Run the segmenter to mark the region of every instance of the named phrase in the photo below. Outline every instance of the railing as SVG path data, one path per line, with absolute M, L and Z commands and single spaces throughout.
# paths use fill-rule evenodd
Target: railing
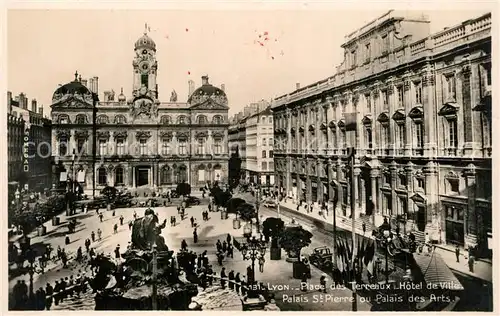
M 445 32 L 433 37 L 434 46 L 437 46 L 449 42 L 453 41 L 462 36 L 465 35 L 465 26 L 460 26 L 460 27 L 447 30 Z
M 427 38 L 426 40 L 425 38 L 421 40 L 414 43 L 410 44 L 410 51 L 412 55 L 416 54 L 422 51 L 426 48 L 426 42 Z

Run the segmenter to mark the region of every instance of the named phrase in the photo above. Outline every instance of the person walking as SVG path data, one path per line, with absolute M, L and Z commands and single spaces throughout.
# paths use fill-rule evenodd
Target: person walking
M 90 239 L 87 238 L 85 241 L 85 245 L 84 243 L 86 250 L 87 254 L 88 253 L 90 249 L 90 245 L 91 245 Z
M 239 272 L 237 272 L 234 279 L 235 283 L 235 289 L 236 293 L 239 293 L 240 291 L 241 277 Z
M 102 231 L 99 227 L 97 231 L 98 239 L 100 242 L 102 238 Z
M 181 250 L 182 250 L 186 251 L 188 246 L 186 241 L 184 238 L 181 243 Z
M 133 224 L 132 220 L 131 219 L 128 223 L 129 230 L 132 230 Z
M 220 275 L 220 282 L 222 289 L 225 289 L 225 284 L 226 280 L 225 280 L 227 276 L 225 271 L 225 267 L 222 267 Z
M 322 293 L 327 293 L 326 288 L 326 274 L 322 273 L 324 274 L 320 277 L 320 283 L 321 289 L 320 291 L 324 292 Z
M 51 307 L 53 302 L 53 288 L 50 283 L 47 283 L 45 290 L 46 294 L 46 300 L 45 304 L 46 310 L 50 310 Z
M 115 223 L 113 228 L 114 232 L 115 235 L 118 231 L 118 225 L 119 224 Z
M 92 230 L 91 235 L 92 243 L 95 242 L 95 232 L 93 231 Z
M 193 231 L 193 240 L 195 244 L 198 242 L 197 228 L 195 227 Z
M 194 219 L 193 215 L 190 219 L 191 225 L 191 227 L 194 227 Z
M 115 253 L 115 258 L 117 259 L 121 258 L 120 249 L 120 245 L 118 244 L 114 251 Z
M 98 215 L 101 223 L 102 221 L 103 223 L 103 213 L 99 213 L 99 215 Z
M 265 260 L 264 256 L 260 256 L 258 260 L 259 266 L 259 270 L 262 274 L 264 271 L 264 266 Z
M 124 218 L 123 215 L 120 215 L 119 222 L 120 220 L 120 225 L 123 225 Z
M 234 288 L 234 281 L 235 277 L 234 270 L 231 270 L 228 275 L 229 282 L 228 283 L 229 289 L 233 290 Z
M 229 257 L 233 258 L 234 249 L 232 245 L 230 244 L 229 243 L 227 250 L 227 257 Z
M 459 249 L 458 243 L 455 248 L 456 262 L 459 263 L 460 251 L 460 247 Z
M 232 240 L 231 236 L 228 232 L 226 239 L 228 245 L 230 245 Z
M 66 235 L 65 238 L 65 245 L 69 245 L 70 243 L 70 239 L 69 235 Z
M 222 252 L 225 253 L 227 249 L 227 242 L 225 241 L 223 241 L 222 246 Z

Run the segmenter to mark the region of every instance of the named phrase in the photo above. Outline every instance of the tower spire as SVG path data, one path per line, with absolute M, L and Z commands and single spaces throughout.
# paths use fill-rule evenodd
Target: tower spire
M 145 24 L 144 35 L 146 35 L 148 30 L 148 26 L 146 22 Z
M 76 70 L 74 76 L 75 74 L 75 81 L 78 81 L 78 73 Z

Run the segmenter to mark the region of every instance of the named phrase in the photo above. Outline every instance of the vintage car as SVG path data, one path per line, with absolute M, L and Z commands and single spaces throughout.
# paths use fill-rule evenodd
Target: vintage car
M 117 197 L 113 203 L 114 207 L 119 208 L 126 207 L 130 207 L 133 205 L 133 201 L 132 196 L 129 192 L 128 194 L 122 194 Z
M 191 196 L 188 196 L 185 201 L 186 201 L 187 206 L 196 205 L 200 205 L 201 202 L 199 198 Z
M 277 207 L 277 203 L 273 200 L 266 200 L 263 204 L 264 207 L 271 208 L 275 208 Z
M 314 265 L 320 269 L 325 270 L 330 270 L 333 268 L 332 257 L 332 253 L 329 247 L 324 246 L 322 247 L 318 247 L 313 249 L 313 253 L 309 255 L 309 260 L 312 265 Z
M 99 196 L 94 199 L 89 201 L 87 204 L 88 209 L 106 209 L 108 204 L 107 201 L 106 197 L 102 196 Z

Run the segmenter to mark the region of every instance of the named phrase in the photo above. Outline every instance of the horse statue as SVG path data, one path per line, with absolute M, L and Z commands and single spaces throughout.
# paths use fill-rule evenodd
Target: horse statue
M 132 236 L 131 247 L 135 249 L 144 250 L 151 250 L 151 246 L 155 243 L 158 251 L 167 251 L 168 247 L 166 246 L 164 238 L 160 236 L 161 230 L 166 227 L 166 218 L 162 224 L 158 225 L 159 221 L 157 216 L 152 209 L 149 208 L 145 210 L 144 217 L 138 219 L 134 222 L 132 230 Z

